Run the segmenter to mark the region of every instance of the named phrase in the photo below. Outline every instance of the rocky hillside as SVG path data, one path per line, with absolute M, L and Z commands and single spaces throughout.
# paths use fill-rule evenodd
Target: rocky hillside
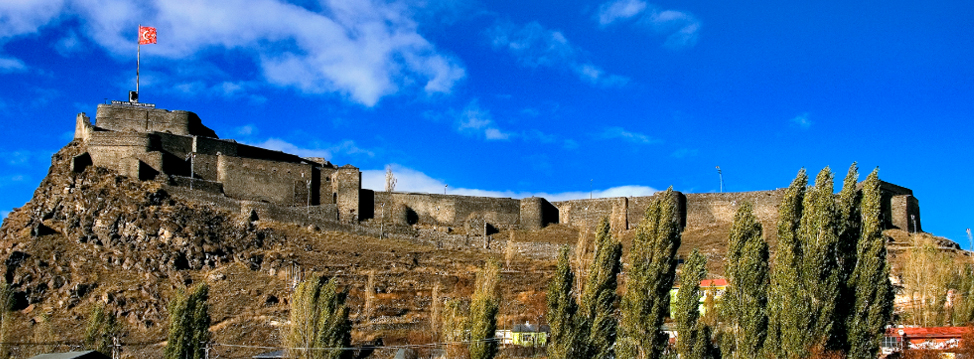
M 159 354 L 164 343 L 168 301 L 177 289 L 206 281 L 211 287 L 211 312 L 216 343 L 271 347 L 280 345 L 280 326 L 286 321 L 289 292 L 294 279 L 311 272 L 324 273 L 351 288 L 351 302 L 357 343 L 383 336 L 385 344 L 421 341 L 428 335 L 426 313 L 433 287 L 439 284 L 443 297 L 469 297 L 476 269 L 492 256 L 502 261 L 501 249 L 506 241 L 497 240 L 486 250 L 480 241 L 433 232 L 413 231 L 386 239 L 261 220 L 245 213 L 233 213 L 176 195 L 177 189 L 155 182 L 140 182 L 91 166 L 82 173 L 71 173 L 68 161 L 82 150 L 72 143 L 53 156 L 51 169 L 28 204 L 13 211 L 0 228 L 0 254 L 4 260 L 6 281 L 17 291 L 12 333 L 14 342 L 81 342 L 85 320 L 93 305 L 107 304 L 126 326 L 124 354 L 134 357 Z M 549 259 L 559 244 L 531 243 L 542 237 L 577 238 L 575 231 L 557 227 L 523 237 L 503 280 L 506 302 L 502 322 L 536 320 L 542 311 L 544 279 L 554 263 Z M 369 319 L 359 314 L 368 274 L 376 274 L 376 310 Z M 218 346 L 214 350 L 230 357 L 251 355 L 267 349 Z M 13 348 L 19 358 L 43 348 L 24 345 Z
M 81 342 L 88 314 L 95 305 L 106 305 L 125 326 L 123 354 L 128 357 L 159 357 L 164 343 L 168 301 L 178 289 L 205 282 L 210 285 L 215 355 L 222 357 L 248 357 L 280 345 L 281 329 L 287 319 L 288 299 L 294 281 L 309 273 L 321 273 L 350 288 L 355 344 L 382 338 L 385 344 L 423 343 L 429 341 L 429 308 L 434 287 L 439 287 L 440 299 L 470 297 L 475 271 L 491 258 L 503 263 L 501 327 L 528 321 L 536 323 L 544 313 L 544 293 L 558 247 L 580 239 L 578 230 L 556 224 L 538 232 L 498 232 L 488 244 L 482 238 L 446 234 L 442 229 L 394 228 L 371 221 L 358 225 L 335 223 L 303 226 L 260 219 L 253 212 L 229 211 L 200 195 L 185 195 L 188 190 L 151 181 L 141 182 L 93 166 L 80 173 L 70 171 L 70 159 L 84 151 L 74 142 L 53 155 L 51 168 L 30 202 L 10 213 L 0 228 L 0 259 L 4 260 L 4 276 L 17 293 L 10 333 L 15 357 L 23 358 L 45 350 L 66 349 Z M 698 246 L 710 257 L 711 276 L 720 276 L 729 223 L 713 223 L 685 233 L 681 255 Z M 368 318 L 362 312 L 368 275 L 375 275 L 374 312 Z M 901 231 L 887 231 L 894 252 L 908 243 Z M 954 242 L 944 239 L 938 242 L 943 250 L 959 252 Z M 627 249 L 633 235 L 631 231 L 620 236 Z M 27 344 L 61 342 L 60 348 Z M 391 357 L 391 350 L 374 356 Z

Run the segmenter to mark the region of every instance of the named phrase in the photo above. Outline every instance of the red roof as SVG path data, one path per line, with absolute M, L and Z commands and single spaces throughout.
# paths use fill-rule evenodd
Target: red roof
M 915 339 L 926 338 L 932 339 L 935 338 L 960 338 L 971 330 L 969 327 L 908 327 L 904 328 L 887 328 L 887 336 L 894 337 L 900 337 L 900 331 L 903 331 L 903 334 L 909 338 L 917 338 Z
M 728 283 L 726 279 L 705 279 L 700 282 L 700 286 L 701 288 L 712 287 L 720 287 L 727 286 Z
M 726 279 L 705 279 L 700 281 L 700 288 L 705 289 L 709 287 L 725 287 L 729 284 Z M 679 288 L 681 285 L 674 285 L 673 288 Z

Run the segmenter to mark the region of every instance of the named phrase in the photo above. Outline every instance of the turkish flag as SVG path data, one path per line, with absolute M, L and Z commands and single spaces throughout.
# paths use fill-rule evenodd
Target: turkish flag
M 157 39 L 156 28 L 152 27 L 148 27 L 140 26 L 139 29 L 139 45 L 150 44 L 157 44 Z

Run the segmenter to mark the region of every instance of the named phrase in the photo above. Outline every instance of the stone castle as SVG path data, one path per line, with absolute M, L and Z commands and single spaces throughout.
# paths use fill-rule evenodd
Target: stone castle
M 192 112 L 163 110 L 125 103 L 99 104 L 94 124 L 83 112 L 77 116 L 75 138 L 86 150 L 72 160 L 72 170 L 80 172 L 89 166 L 106 168 L 142 181 L 160 181 L 177 190 L 206 197 L 210 201 L 259 216 L 305 224 L 354 223 L 380 218 L 397 224 L 458 229 L 479 235 L 486 231 L 519 229 L 537 230 L 554 223 L 593 228 L 601 218 L 608 217 L 613 229 L 628 230 L 635 227 L 652 197 L 629 197 L 586 199 L 553 202 L 537 197 L 518 199 L 416 193 L 372 191 L 361 187 L 361 171 L 352 165 L 337 166 L 321 158 L 308 158 L 238 143 L 231 139 L 221 139 Z M 714 223 L 730 222 L 740 201 L 747 200 L 754 204 L 756 213 L 767 229 L 773 228 L 783 190 L 770 191 L 686 194 L 676 192 L 681 220 L 688 229 L 701 228 Z M 882 182 L 884 214 L 887 227 L 921 232 L 919 204 L 910 189 Z

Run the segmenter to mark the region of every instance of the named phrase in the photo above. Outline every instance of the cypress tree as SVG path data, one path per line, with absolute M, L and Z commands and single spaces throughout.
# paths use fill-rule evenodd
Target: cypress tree
M 889 280 L 889 267 L 886 260 L 885 238 L 882 233 L 881 192 L 879 188 L 878 169 L 876 169 L 867 178 L 863 185 L 862 193 L 862 234 L 857 246 L 858 260 L 850 279 L 855 288 L 855 305 L 849 319 L 848 330 L 849 358 L 876 358 L 886 325 L 890 320 L 893 308 L 893 295 L 892 286 Z
M 600 221 L 596 235 L 596 252 L 587 279 L 581 302 L 581 308 L 587 322 L 586 327 L 588 331 L 586 340 L 588 348 L 586 356 L 590 358 L 614 358 L 613 350 L 617 333 L 617 322 L 614 316 L 617 285 L 617 276 L 621 269 L 620 259 L 622 251 L 622 245 L 613 238 L 610 232 L 610 226 L 606 217 Z
M 711 358 L 713 353 L 709 333 L 704 325 L 699 321 L 700 313 L 699 309 L 700 303 L 700 281 L 706 277 L 706 259 L 695 247 L 685 263 L 681 273 L 681 286 L 677 293 L 674 314 L 674 319 L 678 335 L 677 338 L 676 349 L 681 358 L 692 359 L 698 359 Z
M 806 347 L 819 346 L 819 350 L 830 351 L 841 348 L 841 341 L 838 335 L 838 329 L 845 324 L 838 308 L 838 302 L 844 283 L 838 261 L 839 237 L 839 227 L 833 183 L 833 174 L 827 166 L 817 175 L 815 185 L 804 199 L 804 212 L 801 220 L 799 232 L 803 253 L 802 281 L 809 306 L 809 331 L 810 335 L 806 335 Z
M 468 340 L 467 331 L 470 329 L 468 311 L 463 300 L 459 299 L 448 299 L 444 306 L 441 337 L 441 341 L 447 343 L 446 348 L 446 356 L 449 358 L 461 358 L 466 357 L 470 351 L 461 344 Z
M 585 322 L 578 319 L 578 308 L 573 291 L 575 278 L 570 265 L 570 250 L 566 245 L 561 252 L 555 274 L 550 283 L 547 294 L 547 318 L 551 332 L 551 336 L 547 348 L 548 357 L 552 359 L 585 359 L 584 344 L 580 336 L 585 330 L 579 327 Z
M 755 358 L 761 356 L 768 331 L 767 293 L 769 284 L 768 246 L 762 235 L 762 227 L 753 213 L 753 207 L 750 202 L 744 202 L 738 209 L 731 229 L 725 268 L 730 284 L 721 304 L 722 316 L 725 320 L 728 332 L 723 338 L 721 352 L 725 358 Z
M 498 343 L 495 339 L 496 325 L 496 318 L 499 308 L 499 298 L 498 294 L 499 280 L 499 266 L 496 262 L 490 261 L 484 267 L 477 277 L 474 293 L 471 302 L 470 316 L 471 332 L 470 359 L 491 359 L 497 354 Z
M 209 330 L 211 320 L 208 313 L 208 287 L 205 283 L 196 286 L 191 294 L 187 295 L 181 288 L 169 306 L 169 329 L 167 343 L 164 354 L 166 359 L 202 359 L 206 356 L 204 350 L 211 337 Z
M 670 305 L 670 297 L 669 292 L 673 285 L 677 261 L 676 252 L 681 242 L 680 226 L 677 219 L 675 195 L 670 187 L 666 192 L 658 194 L 647 208 L 644 216 L 637 229 L 629 255 L 630 268 L 627 276 L 626 291 L 620 306 L 621 314 L 621 338 L 617 353 L 619 358 L 660 358 L 665 350 L 668 338 L 661 330 L 664 319 L 669 315 Z
M 771 282 L 769 290 L 769 331 L 765 347 L 767 356 L 781 358 L 803 357 L 806 353 L 805 338 L 807 334 L 807 303 L 802 296 L 801 269 L 802 248 L 797 235 L 803 211 L 803 205 L 808 179 L 805 169 L 801 169 L 784 194 L 779 209 L 777 227 L 777 249 L 771 273 Z
M 290 315 L 291 326 L 286 339 L 287 346 L 291 349 L 288 357 L 306 359 L 345 359 L 353 357 L 353 352 L 346 350 L 322 350 L 319 348 L 346 348 L 350 346 L 351 340 L 350 334 L 351 328 L 351 323 L 349 319 L 349 310 L 345 303 L 348 295 L 347 288 L 339 292 L 335 280 L 330 280 L 318 275 L 314 275 L 298 284 L 292 297 Z

